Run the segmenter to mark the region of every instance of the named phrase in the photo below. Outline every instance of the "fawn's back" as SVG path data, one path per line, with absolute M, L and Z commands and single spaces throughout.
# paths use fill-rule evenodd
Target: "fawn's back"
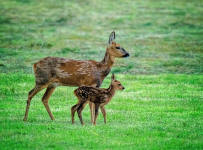
M 79 100 L 84 101 L 90 101 L 96 103 L 104 103 L 106 102 L 108 98 L 108 94 L 109 94 L 107 90 L 107 89 L 92 87 L 87 86 L 83 86 L 78 88 L 74 91 L 74 93 L 77 97 Z

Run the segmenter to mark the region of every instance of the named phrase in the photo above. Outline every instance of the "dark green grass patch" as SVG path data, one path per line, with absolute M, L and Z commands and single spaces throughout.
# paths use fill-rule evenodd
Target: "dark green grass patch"
M 202 125 L 203 106 L 202 101 L 203 92 L 202 83 L 203 79 L 201 75 L 155 75 L 151 76 L 143 75 L 136 76 L 132 75 L 120 75 L 116 74 L 117 79 L 120 80 L 126 89 L 122 91 L 117 92 L 110 104 L 106 106 L 107 114 L 107 125 L 103 123 L 101 112 L 97 122 L 97 126 L 90 125 L 90 114 L 88 105 L 82 114 L 86 125 L 82 127 L 76 114 L 76 125 L 71 124 L 70 108 L 77 102 L 73 93 L 74 87 L 58 87 L 50 99 L 50 106 L 56 121 L 51 121 L 41 101 L 44 90 L 35 96 L 32 100 L 29 115 L 27 123 L 22 121 L 25 109 L 28 91 L 32 89 L 34 85 L 34 80 L 33 75 L 17 73 L 18 74 L 0 74 L 0 137 L 0 145 L 1 149 L 127 149 L 202 149 L 203 130 Z M 110 76 L 105 79 L 102 87 L 106 88 L 110 83 Z
M 200 0 L 192 1 L 163 1 L 159 0 L 153 1 L 148 0 L 144 1 L 117 1 L 99 0 L 94 2 L 90 1 L 72 1 L 62 0 L 58 2 L 47 0 L 40 1 L 24 0 L 14 0 L 10 1 L 0 1 L 0 32 L 0 47 L 5 50 L 0 50 L 0 72 L 15 72 L 22 71 L 31 73 L 32 63 L 42 58 L 48 56 L 57 56 L 78 59 L 91 59 L 100 61 L 104 55 L 109 35 L 112 30 L 116 31 L 117 42 L 121 44 L 131 55 L 128 59 L 117 62 L 114 72 L 126 72 L 134 74 L 149 74 L 172 73 L 202 74 L 203 58 L 202 50 L 203 48 L 203 37 L 202 39 L 203 27 L 202 4 Z

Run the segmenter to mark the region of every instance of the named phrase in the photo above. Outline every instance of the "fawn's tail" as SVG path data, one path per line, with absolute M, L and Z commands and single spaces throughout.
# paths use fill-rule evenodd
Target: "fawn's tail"
M 74 94 L 77 98 L 78 96 L 78 89 L 75 89 L 74 92 Z

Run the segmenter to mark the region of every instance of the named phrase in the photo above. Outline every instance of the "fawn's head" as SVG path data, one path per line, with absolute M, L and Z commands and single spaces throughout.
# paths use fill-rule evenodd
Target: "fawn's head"
M 124 90 L 125 89 L 123 85 L 122 86 L 121 82 L 115 79 L 115 75 L 113 74 L 112 73 L 111 82 L 111 83 L 116 90 Z
M 114 31 L 110 34 L 108 44 L 108 49 L 107 47 L 108 52 L 111 56 L 118 57 L 128 57 L 129 55 L 129 54 L 125 49 L 120 46 L 120 44 L 118 44 L 114 41 L 115 39 L 115 33 Z

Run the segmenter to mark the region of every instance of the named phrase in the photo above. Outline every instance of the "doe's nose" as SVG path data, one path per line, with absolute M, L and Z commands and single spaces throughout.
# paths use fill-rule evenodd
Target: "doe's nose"
M 129 57 L 130 56 L 129 53 L 125 53 L 127 54 L 123 55 L 123 57 Z

